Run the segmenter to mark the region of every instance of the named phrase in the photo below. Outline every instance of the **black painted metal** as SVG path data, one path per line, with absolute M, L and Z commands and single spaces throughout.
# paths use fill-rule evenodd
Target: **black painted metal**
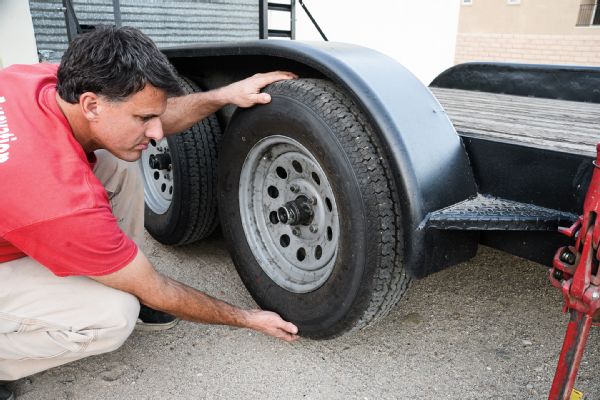
M 279 37 L 292 38 L 292 32 L 288 30 L 281 30 L 269 29 L 268 32 L 269 37 Z
M 268 0 L 259 0 L 259 39 L 268 39 Z
M 291 4 L 272 3 L 268 3 L 268 9 L 270 10 L 287 12 L 291 12 Z
M 323 39 L 324 41 L 328 41 L 328 39 L 324 33 L 321 28 L 312 15 L 305 4 L 304 4 L 303 0 L 298 0 L 301 6 L 306 13 L 310 20 L 313 24 Z
M 120 5 L 120 0 L 113 0 L 113 12 L 114 16 L 115 26 L 120 27 L 122 26 L 121 12 Z
M 65 17 L 65 21 L 68 41 L 72 41 L 80 32 L 81 34 L 81 29 L 74 10 L 73 5 L 71 0 L 63 0 L 63 5 Z
M 290 0 L 290 4 L 278 3 L 272 3 L 267 0 L 259 0 L 259 39 L 267 39 L 270 37 L 282 37 L 294 40 L 296 35 L 295 10 L 295 0 Z M 268 11 L 288 12 L 290 15 L 290 29 L 268 29 L 269 22 Z
M 557 231 L 559 226 L 570 227 L 577 219 L 579 215 L 510 200 L 490 196 L 478 195 L 477 196 L 440 210 L 431 213 L 423 224 L 424 228 L 429 228 L 451 230 L 473 230 L 486 231 L 490 230 L 511 231 Z
M 557 249 L 563 246 L 572 244 L 572 240 L 556 232 L 548 232 L 540 231 L 536 232 L 524 231 L 482 231 L 480 234 L 480 244 L 488 246 L 516 256 L 542 264 L 544 266 L 551 266 L 553 257 Z
M 578 155 L 477 138 L 462 136 L 480 193 L 556 210 L 578 216 L 582 211 L 584 198 L 590 183 L 593 170 L 592 157 Z M 481 231 L 480 243 L 549 266 L 557 248 L 569 244 L 569 239 L 557 232 L 541 232 Z
M 492 196 L 575 214 L 581 213 L 585 196 L 593 173 L 592 157 L 573 154 L 478 138 L 462 136 L 480 193 Z
M 294 40 L 296 39 L 296 1 L 294 0 L 290 0 L 290 4 L 291 8 L 290 13 L 290 21 L 291 39 Z
M 482 63 L 460 64 L 450 68 L 442 73 L 431 82 L 430 86 L 437 87 L 469 90 L 556 99 L 596 103 L 600 103 L 600 67 L 589 67 L 546 65 L 498 63 Z
M 77 17 L 74 9 L 72 0 L 63 0 L 63 4 L 67 34 L 67 38 L 69 42 L 79 35 L 96 29 L 96 25 L 80 24 Z M 112 0 L 114 20 L 115 26 L 119 27 L 122 26 L 120 4 L 120 0 Z
M 335 82 L 349 94 L 371 122 L 382 152 L 386 155 L 392 170 L 391 174 L 399 191 L 405 246 L 404 262 L 410 274 L 419 277 L 472 257 L 477 247 L 477 234 L 434 230 L 420 230 L 419 225 L 428 213 L 476 195 L 476 188 L 469 162 L 460 140 L 447 116 L 429 90 L 408 71 L 394 60 L 373 50 L 354 45 L 326 42 L 309 44 L 295 41 L 257 41 L 253 42 L 175 48 L 164 50 L 175 66 L 186 74 L 202 71 L 203 76 L 198 77 L 214 84 L 224 84 L 239 77 L 240 69 L 247 73 L 288 66 L 305 76 L 321 76 Z M 212 67 L 215 77 L 207 77 Z

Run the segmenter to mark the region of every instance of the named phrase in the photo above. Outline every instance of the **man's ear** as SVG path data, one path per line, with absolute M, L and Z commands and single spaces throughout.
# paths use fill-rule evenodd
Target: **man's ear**
M 100 110 L 99 99 L 98 95 L 92 92 L 86 92 L 81 94 L 79 98 L 79 104 L 81 108 L 82 114 L 90 121 L 96 120 L 99 114 Z

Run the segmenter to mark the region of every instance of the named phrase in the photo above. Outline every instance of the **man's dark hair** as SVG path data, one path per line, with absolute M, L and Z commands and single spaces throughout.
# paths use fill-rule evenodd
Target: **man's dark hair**
M 183 94 L 178 82 L 173 68 L 164 54 L 160 52 L 152 40 L 139 30 L 131 27 L 123 27 L 101 26 L 90 32 L 76 37 L 70 44 L 63 56 L 58 71 L 57 91 L 61 98 L 70 103 L 77 103 L 81 94 L 91 91 L 112 101 L 121 101 L 142 90 L 148 84 L 165 91 L 168 96 L 177 96 Z

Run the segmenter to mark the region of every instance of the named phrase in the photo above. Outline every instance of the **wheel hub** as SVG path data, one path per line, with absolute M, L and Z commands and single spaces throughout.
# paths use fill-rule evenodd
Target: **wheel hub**
M 151 140 L 147 149 L 142 152 L 141 158 L 139 164 L 142 172 L 144 184 L 144 195 L 146 204 L 155 214 L 162 214 L 166 213 L 172 202 L 174 184 L 173 179 L 172 161 L 168 144 L 167 139 L 164 138 L 158 142 Z
M 160 153 L 158 154 L 151 154 L 148 161 L 151 169 L 160 170 L 167 169 L 171 170 L 171 156 L 167 153 Z
M 279 222 L 289 225 L 309 225 L 314 215 L 314 212 L 307 197 L 302 195 L 293 200 L 288 202 L 278 209 L 277 213 Z
M 302 144 L 291 138 L 277 135 L 262 139 L 249 152 L 244 163 L 240 177 L 239 203 L 243 229 L 257 261 L 263 270 L 273 281 L 286 290 L 297 293 L 306 293 L 317 289 L 329 278 L 335 263 L 340 232 L 338 210 L 332 188 L 324 171 L 316 159 Z

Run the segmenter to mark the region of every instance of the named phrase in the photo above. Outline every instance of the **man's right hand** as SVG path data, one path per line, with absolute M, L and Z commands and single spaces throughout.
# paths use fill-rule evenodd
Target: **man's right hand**
M 223 87 L 203 92 L 198 92 L 184 96 L 168 98 L 167 103 L 167 109 L 160 117 L 164 134 L 169 135 L 184 131 L 199 121 L 220 109 L 227 104 L 233 104 L 237 106 L 246 108 L 258 104 L 265 104 L 270 102 L 272 97 L 267 93 L 261 93 L 261 89 L 270 84 L 279 80 L 294 79 L 299 78 L 296 74 L 285 71 L 274 71 L 265 73 L 259 73 L 242 80 L 235 82 Z
M 258 73 L 240 81 L 232 83 L 227 86 L 217 89 L 224 98 L 226 103 L 235 105 L 239 107 L 245 108 L 260 104 L 268 104 L 271 100 L 269 93 L 261 93 L 262 89 L 272 83 L 282 80 L 297 79 L 297 75 L 293 73 L 285 71 L 273 71 L 265 73 Z

